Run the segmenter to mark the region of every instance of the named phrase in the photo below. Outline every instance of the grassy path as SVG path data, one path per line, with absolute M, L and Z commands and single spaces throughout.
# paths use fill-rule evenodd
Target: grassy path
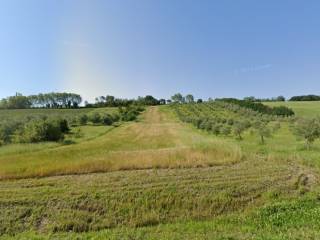
M 241 150 L 234 144 L 230 144 L 193 131 L 192 129 L 179 122 L 173 117 L 168 109 L 162 109 L 158 107 L 151 107 L 142 115 L 140 121 L 131 123 L 127 123 L 113 129 L 102 136 L 86 141 L 75 144 L 40 150 L 39 149 L 35 152 L 12 153 L 4 155 L 0 155 L 0 179 L 6 179 L 60 175 L 135 169 L 163 168 L 208 166 L 219 165 L 241 161 Z

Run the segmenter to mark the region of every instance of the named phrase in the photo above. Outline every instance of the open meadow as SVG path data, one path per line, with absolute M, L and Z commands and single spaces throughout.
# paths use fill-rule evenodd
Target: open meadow
M 51 142 L 10 144 L 0 147 L 0 239 L 226 239 L 317 239 L 320 235 L 320 208 L 318 180 L 319 172 L 320 143 L 316 141 L 310 149 L 305 149 L 303 141 L 296 138 L 290 130 L 292 118 L 266 116 L 231 104 L 216 102 L 197 104 L 187 104 L 147 107 L 135 121 L 127 122 L 123 121 L 109 126 L 90 124 L 71 127 L 71 132 L 64 137 L 68 144 L 61 142 Z M 261 120 L 261 115 L 272 128 L 272 135 L 267 135 L 262 144 L 260 134 L 251 127 L 241 133 L 240 137 L 230 130 L 236 126 L 233 120 Z M 306 109 L 300 109 L 298 115 L 311 116 L 315 110 L 306 103 Z M 23 114 L 23 110 L 14 110 L 14 115 Z M 116 109 L 100 109 L 101 112 L 110 111 L 114 113 Z M 11 112 L 5 111 L 5 116 L 10 116 Z M 75 132 L 82 133 L 74 137 Z
M 297 116 L 309 117 L 315 117 L 320 116 L 320 101 L 292 101 L 288 101 L 286 102 L 265 102 L 264 104 L 268 105 L 269 106 L 286 106 L 292 108 L 295 112 Z
M 0 0 L 0 240 L 320 240 L 320 30 L 320 1 L 186 0 L 67 0 Z

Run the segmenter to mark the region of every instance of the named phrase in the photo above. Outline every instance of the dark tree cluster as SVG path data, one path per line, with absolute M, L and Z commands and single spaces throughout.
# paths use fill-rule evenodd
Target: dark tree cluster
M 274 97 L 270 98 L 256 98 L 252 96 L 248 97 L 246 97 L 242 100 L 248 101 L 259 102 L 282 102 L 286 101 L 286 98 L 283 96 Z
M 303 95 L 299 96 L 293 96 L 293 97 L 288 100 L 290 101 L 320 101 L 320 96 L 314 95 Z
M 5 121 L 1 122 L 0 127 L 0 145 L 14 142 L 19 143 L 33 143 L 45 141 L 58 141 L 64 139 L 64 134 L 68 133 L 70 129 L 68 121 L 66 119 L 58 118 L 33 118 L 31 117 L 22 121 Z
M 150 95 L 148 95 L 144 97 L 139 97 L 136 99 L 131 99 L 115 98 L 114 96 L 108 95 L 106 96 L 101 96 L 96 98 L 95 101 L 97 101 L 93 104 L 86 102 L 85 105 L 87 107 L 127 107 L 131 105 L 132 105 L 153 106 L 166 104 L 166 100 L 165 99 L 161 99 L 159 100 Z
M 48 93 L 35 95 L 25 96 L 19 93 L 15 94 L 17 95 L 5 98 L 0 101 L 0 108 L 5 109 L 16 109 L 39 108 L 78 108 L 82 100 L 81 96 L 77 94 L 71 93 Z
M 201 103 L 204 101 L 201 99 L 195 100 L 193 95 L 192 94 L 188 94 L 185 96 L 184 97 L 181 93 L 178 93 L 174 94 L 171 98 L 170 104 L 171 102 L 176 103 L 181 103 L 179 104 L 186 103 L 193 103 L 198 102 L 196 103 Z
M 29 108 L 33 105 L 32 104 L 30 100 L 27 96 L 23 96 L 22 94 L 18 93 L 17 92 L 15 96 L 11 96 L 0 100 L 0 108 L 5 109 L 24 109 Z
M 289 117 L 287 116 L 292 116 L 295 114 L 293 110 L 285 106 L 274 107 L 270 107 L 259 102 L 257 102 L 246 100 L 241 100 L 233 98 L 222 98 L 220 99 L 216 99 L 216 101 L 221 101 L 238 105 L 242 107 L 247 108 L 260 113 L 264 114 L 280 116 Z

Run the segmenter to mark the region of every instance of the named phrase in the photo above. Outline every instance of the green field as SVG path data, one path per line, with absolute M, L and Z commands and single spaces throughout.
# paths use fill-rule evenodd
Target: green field
M 230 134 L 213 134 L 213 128 L 208 131 L 199 129 L 190 123 L 181 121 L 181 114 L 190 117 L 196 116 L 221 122 L 221 129 L 226 127 L 229 118 L 258 120 L 260 116 L 255 113 L 242 110 L 234 111 L 219 105 L 201 104 L 197 105 L 165 106 L 148 107 L 135 122 L 123 122 L 115 126 L 98 126 L 90 125 L 71 128 L 73 132 L 66 137 L 73 142 L 69 145 L 51 142 L 34 144 L 14 144 L 0 147 L 0 238 L 7 239 L 220 239 L 318 239 L 320 235 L 320 208 L 318 180 L 319 172 L 320 143 L 316 142 L 309 151 L 304 148 L 302 140 L 297 140 L 290 130 L 290 119 L 272 117 L 268 119 L 270 125 L 280 122 L 280 127 L 263 145 L 259 141 L 259 136 L 249 130 L 244 132 L 242 142 Z M 317 115 L 317 103 L 284 103 L 295 110 L 298 116 L 312 117 Z M 24 114 L 22 110 L 2 112 L 5 116 Z M 72 133 L 77 133 L 80 127 L 81 134 L 76 137 Z M 38 114 L 40 110 L 31 110 Z
M 310 117 L 315 117 L 320 116 L 320 102 L 316 101 L 310 101 L 302 102 L 304 101 L 298 102 L 293 102 L 287 101 L 289 102 L 269 102 L 263 103 L 269 106 L 285 106 L 289 107 L 293 109 L 297 116 Z

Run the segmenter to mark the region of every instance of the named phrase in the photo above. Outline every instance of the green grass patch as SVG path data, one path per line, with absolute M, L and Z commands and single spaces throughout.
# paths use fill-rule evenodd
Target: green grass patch
M 289 101 L 287 102 L 265 102 L 263 103 L 269 106 L 286 106 L 292 109 L 293 109 L 296 114 L 296 116 L 302 117 L 306 117 L 310 118 L 320 116 L 320 102 L 318 101 L 305 101 L 307 102 L 302 101 L 294 102 Z

